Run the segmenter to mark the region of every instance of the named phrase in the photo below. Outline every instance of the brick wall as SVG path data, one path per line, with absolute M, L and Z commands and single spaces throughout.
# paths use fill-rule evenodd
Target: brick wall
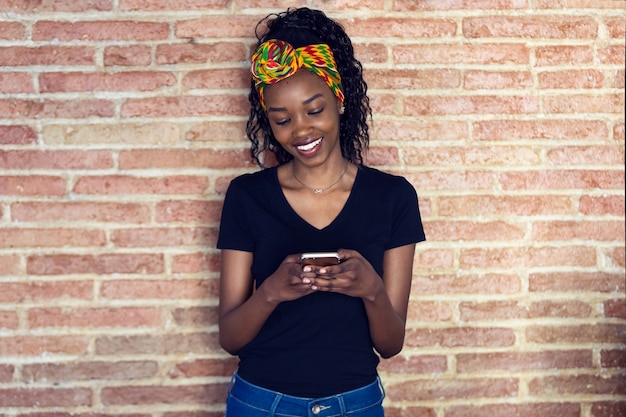
M 244 130 L 247 112 L 247 59 L 254 23 L 265 14 L 296 4 L 320 8 L 344 23 L 363 62 L 375 113 L 369 164 L 407 176 L 418 190 L 428 241 L 418 245 L 404 353 L 381 364 L 389 417 L 506 417 L 513 416 L 606 417 L 626 416 L 626 341 L 624 193 L 624 82 L 626 2 L 613 0 L 187 0 L 0 0 L 0 417 L 68 415 L 210 417 L 222 415 L 225 388 L 236 361 L 218 348 L 216 318 L 219 260 L 215 242 L 223 194 L 232 176 L 257 169 L 249 160 Z

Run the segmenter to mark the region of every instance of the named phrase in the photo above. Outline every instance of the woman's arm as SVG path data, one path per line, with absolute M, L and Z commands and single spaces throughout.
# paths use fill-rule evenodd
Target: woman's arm
M 221 263 L 219 317 L 219 332 L 220 344 L 228 353 L 235 354 L 255 337 L 278 304 L 283 301 L 296 299 L 313 292 L 310 285 L 304 284 L 300 277 L 302 270 L 299 262 L 299 255 L 290 255 L 284 260 L 275 273 L 266 279 L 257 291 L 253 291 L 254 282 L 251 273 L 253 253 L 227 249 L 222 251 Z

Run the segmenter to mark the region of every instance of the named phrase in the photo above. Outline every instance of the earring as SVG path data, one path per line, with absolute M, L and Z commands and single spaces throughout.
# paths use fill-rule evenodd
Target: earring
M 345 111 L 345 106 L 341 106 L 339 112 L 342 116 L 343 115 Z

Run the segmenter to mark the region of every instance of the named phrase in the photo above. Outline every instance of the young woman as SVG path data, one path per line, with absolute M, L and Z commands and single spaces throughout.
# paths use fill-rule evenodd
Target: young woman
M 225 350 L 241 359 L 229 387 L 226 416 L 343 416 L 366 417 L 383 416 L 384 393 L 377 372 L 379 357 L 388 358 L 402 351 L 415 245 L 425 239 L 414 188 L 403 178 L 364 166 L 361 153 L 369 146 L 367 120 L 371 113 L 360 62 L 355 59 L 350 39 L 341 26 L 318 11 L 302 8 L 271 15 L 258 23 L 264 30 L 252 59 L 251 113 L 247 130 L 253 158 L 264 168 L 264 155 L 272 153 L 278 165 L 234 179 L 226 193 L 218 242 L 222 255 L 219 319 L 220 343 Z M 303 252 L 337 252 L 340 262 L 309 265 L 300 259 Z

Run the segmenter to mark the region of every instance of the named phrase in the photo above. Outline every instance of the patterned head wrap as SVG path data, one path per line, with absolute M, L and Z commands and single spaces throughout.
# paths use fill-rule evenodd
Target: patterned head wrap
M 259 93 L 261 106 L 265 109 L 264 92 L 265 86 L 276 83 L 291 76 L 303 67 L 322 78 L 343 105 L 345 96 L 342 90 L 341 77 L 337 69 L 335 60 L 331 48 L 326 44 L 318 44 L 305 46 L 295 49 L 287 42 L 275 39 L 271 39 L 261 44 L 251 59 L 251 71 L 256 88 Z

